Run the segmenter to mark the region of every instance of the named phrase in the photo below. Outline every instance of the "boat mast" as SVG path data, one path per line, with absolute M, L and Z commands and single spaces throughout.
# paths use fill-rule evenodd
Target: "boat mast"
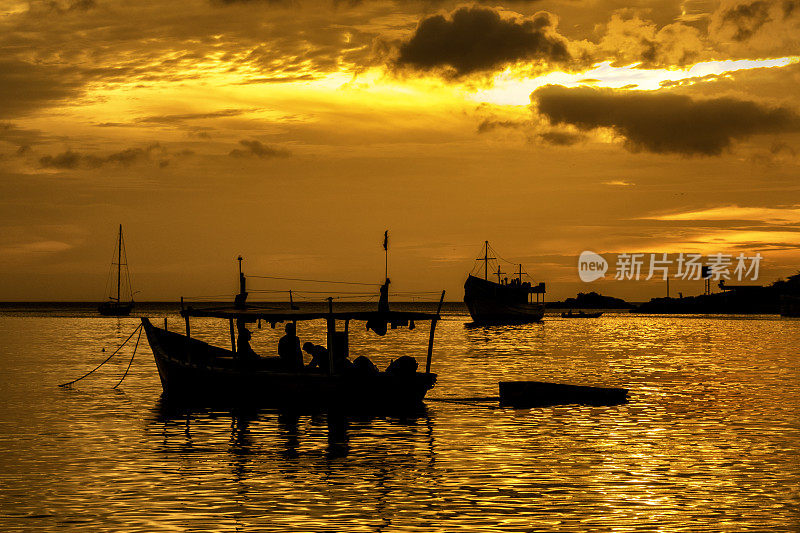
M 486 242 L 485 240 L 484 257 L 482 258 L 478 258 L 477 261 L 484 261 L 484 279 L 488 281 L 488 261 L 496 258 L 488 256 L 489 245 L 488 244 L 488 239 Z
M 119 226 L 118 251 L 118 260 L 117 267 L 118 265 L 117 288 L 117 302 L 119 303 L 121 302 L 120 298 L 121 272 L 121 261 L 122 239 L 122 223 Z
M 485 243 L 485 254 L 484 258 L 485 266 L 485 280 L 488 280 L 488 240 L 486 240 Z

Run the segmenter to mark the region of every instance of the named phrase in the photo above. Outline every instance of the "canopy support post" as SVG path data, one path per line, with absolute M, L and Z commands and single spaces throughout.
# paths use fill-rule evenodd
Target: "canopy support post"
M 233 318 L 230 318 L 229 321 L 230 331 L 230 335 L 232 350 L 235 354 L 236 352 L 236 343 Z
M 430 332 L 427 355 L 426 364 L 426 374 L 430 374 L 434 340 L 435 330 L 437 324 L 445 294 L 445 292 L 443 289 L 437 309 L 437 317 L 433 319 L 432 318 Z
M 329 362 L 329 375 L 333 375 L 335 342 L 335 319 L 333 316 L 332 301 L 332 297 L 327 297 L 329 316 L 327 319 L 327 339 Z

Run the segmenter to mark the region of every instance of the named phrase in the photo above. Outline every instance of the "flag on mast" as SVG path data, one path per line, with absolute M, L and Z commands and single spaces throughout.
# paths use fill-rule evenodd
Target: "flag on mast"
M 384 234 L 383 247 L 385 251 L 388 251 L 388 230 L 386 230 Z

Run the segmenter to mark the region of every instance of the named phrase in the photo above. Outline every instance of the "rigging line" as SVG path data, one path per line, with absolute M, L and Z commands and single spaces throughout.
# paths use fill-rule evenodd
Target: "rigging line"
M 441 291 L 390 291 L 389 294 L 440 294 Z
M 231 296 L 230 294 L 227 294 L 223 295 L 205 295 L 185 296 L 182 298 L 186 299 L 190 299 L 211 298 L 230 298 Z
M 513 262 L 506 259 L 499 255 L 494 248 L 490 245 L 489 247 L 492 252 L 492 253 L 496 255 L 496 257 L 505 262 L 512 265 L 517 266 L 521 263 L 517 262 Z
M 271 276 L 247 275 L 247 278 L 273 279 L 282 280 L 309 282 L 327 283 L 340 284 L 361 285 L 372 286 L 380 286 L 380 283 L 368 283 L 354 282 L 340 281 L 322 280 L 312 279 L 294 278 Z
M 290 291 L 289 289 L 284 290 L 270 289 L 248 289 L 248 292 L 259 293 L 289 293 Z M 295 293 L 302 292 L 308 292 L 306 291 L 301 291 L 291 290 L 291 292 Z
M 111 389 L 116 389 L 123 381 L 127 375 L 134 359 L 138 346 L 141 336 L 143 327 L 139 326 L 139 332 L 136 343 L 134 347 L 132 355 L 128 365 L 122 377 L 116 385 Z
M 372 295 L 372 292 L 336 291 L 309 291 L 307 290 L 295 291 L 293 289 L 292 294 L 329 294 L 336 295 L 340 294 L 363 295 Z M 261 292 L 263 291 L 254 290 L 250 292 Z M 280 292 L 289 292 L 287 291 L 277 291 Z M 270 292 L 269 290 L 264 292 Z
M 58 385 L 58 387 L 65 387 L 73 384 L 78 381 L 87 377 L 93 373 L 97 370 L 107 362 L 122 349 L 122 348 L 132 337 L 136 332 L 142 328 L 141 323 L 129 336 L 113 353 L 96 367 L 92 370 L 80 377 L 76 379 L 69 382 Z

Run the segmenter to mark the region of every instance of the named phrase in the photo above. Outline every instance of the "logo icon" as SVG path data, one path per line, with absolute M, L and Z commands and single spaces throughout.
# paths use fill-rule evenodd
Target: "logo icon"
M 600 255 L 590 251 L 584 251 L 579 255 L 578 265 L 579 277 L 584 282 L 592 282 L 604 276 L 608 269 L 608 262 Z

